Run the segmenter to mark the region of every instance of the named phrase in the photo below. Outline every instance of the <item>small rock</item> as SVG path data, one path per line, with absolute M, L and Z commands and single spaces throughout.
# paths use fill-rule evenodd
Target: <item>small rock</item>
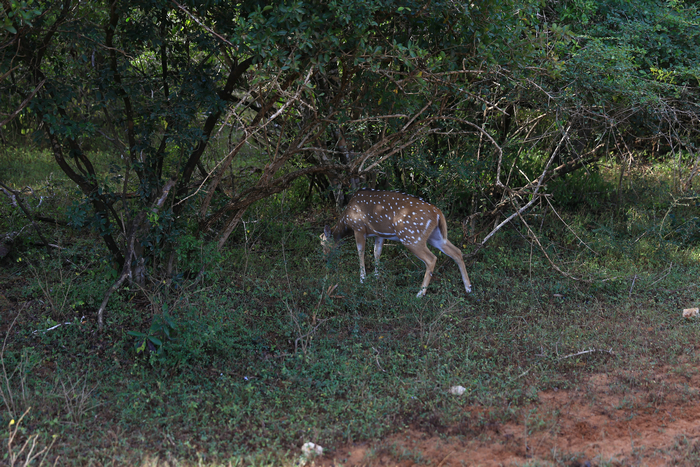
M 700 312 L 700 308 L 689 308 L 683 310 L 683 317 L 686 318 L 690 318 L 697 317 Z
M 454 395 L 460 396 L 464 394 L 466 392 L 466 388 L 462 387 L 464 386 L 454 386 L 450 388 L 449 392 Z
M 323 447 L 312 442 L 305 442 L 301 449 L 304 456 L 319 455 L 323 455 Z

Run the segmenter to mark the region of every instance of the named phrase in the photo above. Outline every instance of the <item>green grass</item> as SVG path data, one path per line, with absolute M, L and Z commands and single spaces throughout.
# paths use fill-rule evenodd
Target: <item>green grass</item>
M 31 186 L 35 188 L 42 185 L 44 181 L 52 179 L 57 176 L 60 178 L 67 178 L 60 170 L 57 166 L 50 151 L 39 151 L 20 148 L 4 148 L 0 157 L 0 177 L 3 181 L 11 184 L 16 189 L 21 189 L 27 186 Z
M 537 400 L 538 390 L 572 387 L 590 373 L 672 364 L 685 355 L 694 359 L 700 324 L 681 318 L 680 309 L 698 305 L 699 246 L 688 225 L 694 218 L 693 208 L 674 207 L 675 224 L 659 225 L 670 204 L 657 198 L 616 208 L 613 202 L 597 210 L 569 207 L 560 213 L 579 238 L 551 214 L 533 213 L 530 218 L 548 255 L 575 280 L 556 272 L 518 224 L 496 236 L 491 244 L 466 263 L 475 292 L 465 295 L 455 263 L 442 254 L 426 298 L 414 298 L 424 272 L 423 264 L 399 245 L 385 247 L 379 279 L 367 253 L 368 279 L 361 285 L 355 246 L 347 243 L 328 260 L 322 257 L 317 235 L 333 213 L 326 210 L 299 212 L 281 197 L 250 211 L 244 227 L 235 232 L 226 251 L 218 254 L 190 239 L 181 249 L 179 278 L 171 287 L 159 286 L 146 291 L 126 288 L 113 295 L 106 315 L 107 331 L 97 333 L 94 313 L 115 274 L 100 243 L 86 233 L 60 228 L 50 232 L 51 241 L 63 247 L 50 257 L 29 243 L 19 244 L 5 260 L 0 292 L 12 306 L 1 314 L 3 335 L 9 332 L 3 359 L 8 378 L 0 387 L 15 400 L 0 409 L 2 427 L 32 406 L 19 428 L 23 438 L 36 433 L 47 446 L 57 434 L 49 459 L 60 456 L 62 465 L 116 465 L 173 460 L 173 464 L 292 465 L 304 441 L 316 442 L 331 451 L 342 443 L 376 439 L 408 427 L 448 436 L 478 433 L 482 425 L 524 416 L 518 410 Z M 144 340 L 128 332 L 155 337 L 163 352 L 136 352 Z M 545 429 L 548 420 L 533 412 L 526 425 L 533 432 Z M 422 463 L 421 452 L 396 451 L 393 457 Z M 458 398 L 447 391 L 453 385 L 464 385 L 468 393 Z M 487 414 L 472 418 L 469 406 L 491 407 Z M 167 332 L 152 325 L 157 316 L 168 316 Z M 24 221 L 18 215 L 4 221 L 14 229 Z M 695 448 L 679 439 L 678 452 Z M 453 228 L 449 233 L 456 245 L 461 233 Z M 598 351 L 571 356 L 590 348 Z

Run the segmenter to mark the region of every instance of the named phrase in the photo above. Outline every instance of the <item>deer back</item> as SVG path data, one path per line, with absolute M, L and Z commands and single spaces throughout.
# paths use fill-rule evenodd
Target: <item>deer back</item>
M 336 239 L 349 234 L 348 230 L 362 233 L 366 236 L 377 236 L 387 239 L 398 240 L 407 245 L 415 244 L 425 240 L 436 227 L 440 229 L 441 234 L 446 237 L 447 231 L 445 219 L 439 208 L 417 197 L 398 192 L 369 190 L 363 190 L 358 192 L 353 196 L 333 233 Z

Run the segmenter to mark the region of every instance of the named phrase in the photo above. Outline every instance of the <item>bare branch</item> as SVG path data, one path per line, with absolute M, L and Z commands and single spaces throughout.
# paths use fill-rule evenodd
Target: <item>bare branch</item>
M 16 202 L 19 207 L 33 226 L 37 234 L 45 246 L 49 255 L 51 252 L 49 243 L 43 235 L 37 224 L 36 224 L 32 215 L 28 208 L 24 204 L 21 198 L 20 193 L 10 188 L 2 182 L 0 180 L 0 187 L 9 192 L 13 195 Z
M 26 107 L 39 90 L 42 88 L 46 81 L 44 78 L 35 88 L 25 99 L 19 106 L 10 116 L 0 123 L 0 128 L 4 126 L 14 119 Z
M 232 43 L 199 20 L 195 15 L 190 12 L 182 5 L 175 0 L 171 0 L 171 2 L 199 25 L 211 34 L 232 48 L 236 48 L 236 46 Z
M 565 222 L 556 210 L 552 204 L 548 196 L 544 197 L 552 211 L 554 212 L 557 217 L 578 240 L 582 244 L 589 250 L 596 255 L 600 254 L 594 250 L 578 236 L 576 232 Z
M 569 126 L 564 133 L 557 147 L 550 157 L 537 183 L 534 187 L 534 191 L 529 195 L 533 197 L 527 204 L 512 214 L 493 229 L 482 241 L 480 245 L 482 246 L 499 230 L 517 216 L 521 217 L 522 212 L 528 209 L 535 201 L 539 199 L 537 195 L 542 185 L 550 165 L 553 160 L 558 153 L 562 145 L 568 138 Z M 532 181 L 529 184 L 516 192 L 511 193 L 515 195 L 525 195 L 528 188 L 532 186 Z

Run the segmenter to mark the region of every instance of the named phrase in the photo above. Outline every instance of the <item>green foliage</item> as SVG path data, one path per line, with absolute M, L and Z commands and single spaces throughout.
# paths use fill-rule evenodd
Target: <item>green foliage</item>
M 155 316 L 147 333 L 136 331 L 128 331 L 127 334 L 138 339 L 134 344 L 134 349 L 137 354 L 152 354 L 155 359 L 163 364 L 167 359 L 166 351 L 167 345 L 175 336 L 176 330 L 176 323 L 165 313 Z
M 1 85 L 10 97 L 3 112 L 17 116 L 7 130 L 14 137 L 36 128 L 35 142 L 50 147 L 55 161 L 80 191 L 66 214 L 74 227 L 90 227 L 100 235 L 119 267 L 146 268 L 152 278 L 200 277 L 190 259 L 217 254 L 206 245 L 214 238 L 219 251 L 236 226 L 255 203 L 292 187 L 291 196 L 301 198 L 308 179 L 322 191 L 372 178 L 388 188 L 400 188 L 424 196 L 465 217 L 503 205 L 501 183 L 512 190 L 539 176 L 555 147 L 562 147 L 554 164 L 571 164 L 584 154 L 595 154 L 588 163 L 570 169 L 575 172 L 586 166 L 595 174 L 595 162 L 640 140 L 661 153 L 661 140 L 675 141 L 671 147 L 691 147 L 695 132 L 697 68 L 698 16 L 696 6 L 647 0 L 640 6 L 617 0 L 548 2 L 482 0 L 463 5 L 452 2 L 382 1 L 283 1 L 270 6 L 248 1 L 222 3 L 196 2 L 179 6 L 160 0 L 97 6 L 70 1 L 61 5 L 38 1 L 33 7 L 45 13 L 13 35 L 6 33 L 5 69 L 15 66 L 13 82 Z M 574 174 L 550 184 L 564 204 L 585 183 L 594 192 L 603 187 L 597 178 Z M 17 11 L 30 11 L 28 4 L 12 4 Z M 31 100 L 18 89 L 31 90 Z
M 559 179 L 552 182 L 546 189 L 553 195 L 553 200 L 557 205 L 572 209 L 577 208 L 599 212 L 608 208 L 615 195 L 615 188 L 611 181 L 602 174 L 595 166 L 584 172 L 580 171 L 569 175 L 565 178 Z
M 560 19 L 580 36 L 576 42 L 559 44 L 561 56 L 568 56 L 566 69 L 568 77 L 576 77 L 578 85 L 585 89 L 597 104 L 620 105 L 619 99 L 624 99 L 626 104 L 638 103 L 656 107 L 663 104 L 658 100 L 666 96 L 680 97 L 685 91 L 679 86 L 696 86 L 700 75 L 700 61 L 694 52 L 700 44 L 700 14 L 695 5 L 680 3 L 673 4 L 654 0 L 635 2 L 612 0 L 595 3 L 589 2 L 566 2 L 558 4 Z M 590 18 L 595 18 L 595 22 L 589 24 Z
M 179 9 L 167 2 L 121 2 L 96 8 L 78 3 L 49 7 L 41 22 L 23 31 L 23 42 L 8 38 L 7 44 L 20 58 L 17 73 L 36 93 L 27 107 L 19 109 L 22 118 L 33 115 L 63 172 L 81 189 L 82 196 L 68 213 L 74 225 L 94 227 L 120 265 L 135 252 L 115 240 L 118 235 L 137 236 L 151 268 L 176 248 L 182 234 L 199 237 L 202 231 L 220 227 L 222 218 L 288 186 L 306 170 L 326 162 L 304 156 L 291 142 L 302 139 L 310 147 L 321 145 L 345 122 L 358 120 L 344 129 L 350 143 L 371 142 L 383 135 L 407 132 L 401 117 L 372 122 L 376 113 L 420 112 L 425 103 L 413 96 L 457 92 L 453 82 L 433 83 L 423 78 L 423 73 L 461 70 L 463 59 L 474 54 L 474 44 L 505 46 L 507 27 L 493 25 L 489 13 L 516 26 L 521 23 L 508 13 L 517 8 L 520 18 L 534 14 L 534 8 L 489 1 L 473 3 L 471 13 L 449 2 L 437 2 L 426 10 L 421 2 L 337 1 L 294 1 L 265 6 L 246 1 L 223 4 L 196 3 Z M 258 179 L 238 176 L 233 193 L 216 191 L 217 174 L 207 174 L 201 163 L 211 156 L 216 169 L 218 155 L 203 155 L 225 109 L 243 124 L 258 125 L 267 107 L 283 111 L 289 106 L 281 132 L 248 142 L 260 151 L 255 164 L 271 172 Z M 94 144 L 122 157 L 106 171 L 87 150 Z M 200 186 L 212 179 L 211 196 L 196 196 L 192 177 L 200 171 L 204 178 Z M 293 103 L 301 97 L 325 117 L 315 123 Z M 266 165 L 265 158 L 271 147 L 284 153 L 282 161 Z M 48 38 L 37 51 L 22 47 L 42 37 Z M 172 211 L 164 208 L 161 196 L 173 198 Z M 258 103 L 244 101 L 262 89 Z M 431 112 L 442 112 L 443 104 L 433 103 Z M 269 176 L 289 177 L 270 185 Z M 184 217 L 199 211 L 197 223 Z M 20 105 L 12 87 L 14 101 L 9 105 Z M 248 113 L 259 106 L 258 116 Z M 298 175 L 288 175 L 299 166 Z M 453 33 L 444 34 L 446 24 Z M 106 45 L 95 50 L 94 43 Z M 298 87 L 297 94 L 286 91 Z
M 34 0 L 24 0 L 20 1 L 12 0 L 8 4 L 4 5 L 2 10 L 3 22 L 2 28 L 7 32 L 13 34 L 17 34 L 17 29 L 26 26 L 32 27 L 32 20 L 42 14 L 42 11 L 34 6 Z
M 650 359 L 666 362 L 692 347 L 697 327 L 669 312 L 697 302 L 698 206 L 692 182 L 697 141 L 699 24 L 697 6 L 687 2 L 601 0 L 436 2 L 361 0 L 256 2 L 140 1 L 99 4 L 26 0 L 3 10 L 2 100 L 0 115 L 16 117 L 0 130 L 5 149 L 0 157 L 1 179 L 22 192 L 32 213 L 70 221 L 50 238 L 57 254 L 36 254 L 37 239 L 26 216 L 7 202 L 0 206 L 0 227 L 9 232 L 26 232 L 14 240 L 8 260 L 14 285 L 0 291 L 0 304 L 25 302 L 27 309 L 4 357 L 28 383 L 21 403 L 42 408 L 29 416 L 32 428 L 64 432 L 58 453 L 71 462 L 136 464 L 151 454 L 220 462 L 261 453 L 277 460 L 309 439 L 328 446 L 376 438 L 405 427 L 444 432 L 447 427 L 473 425 L 465 406 L 502 406 L 492 418 L 506 423 L 537 398 L 537 390 L 576 383 L 581 372 L 642 365 Z M 476 291 L 466 298 L 454 263 L 441 254 L 429 295 L 419 302 L 414 296 L 425 266 L 402 247 L 387 245 L 377 275 L 359 283 L 356 248 L 345 245 L 323 259 L 316 236 L 334 213 L 317 206 L 340 186 L 369 182 L 423 196 L 440 206 L 451 220 L 450 237 L 457 245 L 471 215 L 494 212 L 479 228 L 490 228 L 533 197 L 531 184 L 549 167 L 573 168 L 547 179 L 537 203 L 500 231 L 467 264 Z M 147 269 L 108 303 L 107 330 L 98 332 L 93 314 L 124 267 Z M 537 413 L 525 412 L 529 431 L 545 429 Z M 592 346 L 617 352 L 561 358 Z M 638 173 L 632 159 L 655 163 L 653 175 Z M 97 413 L 93 420 L 69 405 L 78 399 Z M 468 389 L 462 400 L 445 390 L 456 383 Z M 415 453 L 397 454 L 412 462 L 422 460 Z M 652 338 L 639 330 L 659 329 Z
M 52 452 L 71 462 L 86 456 L 106 463 L 116 455 L 107 432 L 120 429 L 119 460 L 133 464 L 155 454 L 152 443 L 162 438 L 164 423 L 172 439 L 189 439 L 189 443 L 171 443 L 168 456 L 193 462 L 204 452 L 212 464 L 241 456 L 285 456 L 310 439 L 330 449 L 347 441 L 377 439 L 407 427 L 425 431 L 521 420 L 532 433 L 546 429 L 546 420 L 530 409 L 540 390 L 573 386 L 586 373 L 641 368 L 651 360 L 662 366 L 691 349 L 697 326 L 670 312 L 698 301 L 693 278 L 697 276 L 697 247 L 689 237 L 671 235 L 670 212 L 689 220 L 698 208 L 672 202 L 662 190 L 652 191 L 644 183 L 664 186 L 668 172 L 657 166 L 658 171 L 631 172 L 619 195 L 636 203 L 605 203 L 592 210 L 593 204 L 566 204 L 558 210 L 568 228 L 547 209 L 524 214 L 550 257 L 580 282 L 557 273 L 519 225 L 501 231 L 468 267 L 475 291 L 466 297 L 454 262 L 440 254 L 429 294 L 419 301 L 414 295 L 425 268 L 401 246 L 387 242 L 377 278 L 368 253 L 368 278 L 360 284 L 355 246 L 345 244 L 324 265 L 316 234 L 323 222 L 310 220 L 306 211 L 296 212 L 296 200 L 280 196 L 247 212 L 245 230 L 232 236 L 233 247 L 211 258 L 196 239 L 186 237 L 181 254 L 189 269 L 217 271 L 203 280 L 162 284 L 156 291 L 122 290 L 110 303 L 110 327 L 98 334 L 94 320 L 50 322 L 39 304 L 21 314 L 18 331 L 9 336 L 5 365 L 26 368 L 27 405 L 42 408 L 27 415 L 34 429 L 61 433 Z M 55 270 L 95 266 L 93 252 L 62 261 L 40 260 L 53 275 L 45 281 L 57 288 L 61 275 Z M 586 190 L 616 180 L 617 167 L 568 186 L 581 187 L 580 197 L 595 196 Z M 101 274 L 89 275 L 88 270 L 77 276 L 71 289 L 80 290 L 69 302 L 82 296 Z M 70 412 L 61 391 L 70 387 L 70 401 L 82 400 L 84 411 Z M 493 413 L 479 418 L 466 408 L 478 405 L 493 408 Z M 613 349 L 614 356 L 603 352 L 561 358 L 589 348 Z M 459 399 L 447 390 L 458 383 L 468 391 Z M 41 293 L 31 283 L 24 291 L 30 297 Z M 70 414 L 91 413 L 75 425 Z M 97 433 L 89 440 L 76 434 Z M 635 200 L 636 189 L 647 194 Z M 51 323 L 63 325 L 46 332 Z

